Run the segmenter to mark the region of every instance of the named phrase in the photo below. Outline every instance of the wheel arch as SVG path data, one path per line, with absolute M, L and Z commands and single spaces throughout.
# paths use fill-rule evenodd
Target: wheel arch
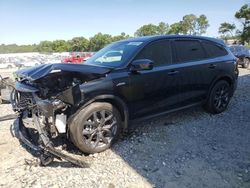
M 231 76 L 227 75 L 222 75 L 213 80 L 212 84 L 210 86 L 209 91 L 207 96 L 207 100 L 208 99 L 211 92 L 211 91 L 217 82 L 221 81 L 222 80 L 223 80 L 229 83 L 230 86 L 232 90 L 231 92 L 231 96 L 233 94 L 234 84 L 233 78 Z
M 72 120 L 75 115 L 84 108 L 91 104 L 95 102 L 107 102 L 111 104 L 117 108 L 120 113 L 123 122 L 122 129 L 123 127 L 123 131 L 127 131 L 128 127 L 129 118 L 129 114 L 128 107 L 125 101 L 121 98 L 117 96 L 110 94 L 102 94 L 104 95 L 99 95 L 94 97 L 86 102 L 82 105 L 81 106 L 76 112 L 70 119 Z

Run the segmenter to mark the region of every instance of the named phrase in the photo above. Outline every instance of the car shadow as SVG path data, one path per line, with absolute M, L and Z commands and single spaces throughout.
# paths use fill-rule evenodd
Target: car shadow
M 226 187 L 229 185 L 233 187 L 239 184 L 243 187 L 249 185 L 249 175 L 244 175 L 246 180 L 241 181 L 237 176 L 239 172 L 244 174 L 244 169 L 250 168 L 246 157 L 250 155 L 249 146 L 250 142 L 245 140 L 247 136 L 242 141 L 240 138 L 245 131 L 250 132 L 250 127 L 244 124 L 238 124 L 240 119 L 241 111 L 246 111 L 246 108 L 250 109 L 250 106 L 241 106 L 239 112 L 233 108 L 243 96 L 239 91 L 244 87 L 248 87 L 250 95 L 250 74 L 239 76 L 238 87 L 227 110 L 223 113 L 215 115 L 208 114 L 200 107 L 183 110 L 136 124 L 131 125 L 131 129 L 129 134 L 112 147 L 112 151 L 119 156 L 131 167 L 139 174 L 147 180 L 152 186 L 159 187 Z M 237 144 L 240 140 L 241 145 Z M 219 126 L 227 126 L 222 128 Z

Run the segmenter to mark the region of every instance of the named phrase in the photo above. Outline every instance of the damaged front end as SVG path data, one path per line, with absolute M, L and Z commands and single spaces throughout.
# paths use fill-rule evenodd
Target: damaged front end
M 29 69 L 18 71 L 16 73 L 16 79 L 15 88 L 11 95 L 11 101 L 13 110 L 19 114 L 19 115 L 14 125 L 15 131 L 15 135 L 25 144 L 35 151 L 40 154 L 41 164 L 46 165 L 52 162 L 54 157 L 61 159 L 63 159 L 82 167 L 87 167 L 84 162 L 64 153 L 60 150 L 55 148 L 53 140 L 59 137 L 68 137 L 68 124 L 69 120 L 79 107 L 84 100 L 84 94 L 80 89 L 80 85 L 92 80 L 97 79 L 105 75 L 108 70 L 100 68 L 95 69 L 86 65 L 80 65 L 62 64 L 56 65 L 50 64 L 52 65 L 42 65 Z M 31 119 L 33 127 L 36 131 L 38 135 L 38 140 L 34 144 L 29 131 L 27 131 L 28 127 L 25 123 L 25 119 Z

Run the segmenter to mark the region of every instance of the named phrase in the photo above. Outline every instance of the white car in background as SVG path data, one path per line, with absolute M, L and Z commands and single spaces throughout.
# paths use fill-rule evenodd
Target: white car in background
M 51 59 L 53 60 L 49 60 L 46 62 L 52 64 L 61 63 L 61 60 L 59 59 Z
M 41 64 L 39 61 L 35 60 L 24 60 L 16 62 L 16 66 L 19 68 L 26 67 L 31 67 L 36 66 Z
M 24 62 L 25 67 L 29 67 L 36 66 L 41 64 L 39 61 L 35 60 L 32 60 Z
M 12 63 L 0 63 L 0 69 L 6 69 L 15 68 L 15 65 Z

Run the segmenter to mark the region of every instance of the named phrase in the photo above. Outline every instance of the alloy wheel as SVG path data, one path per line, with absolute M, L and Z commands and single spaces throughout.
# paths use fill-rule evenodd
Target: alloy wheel
M 112 112 L 106 110 L 102 110 L 100 111 L 96 111 L 91 114 L 84 123 L 82 134 L 83 136 L 83 140 L 87 145 L 93 149 L 103 147 L 111 143 L 117 132 L 117 121 L 115 117 Z
M 226 108 L 229 102 L 230 96 L 229 87 L 226 85 L 222 85 L 221 87 L 217 88 L 216 92 L 215 93 L 214 100 L 214 104 L 215 108 L 219 110 L 220 111 Z

